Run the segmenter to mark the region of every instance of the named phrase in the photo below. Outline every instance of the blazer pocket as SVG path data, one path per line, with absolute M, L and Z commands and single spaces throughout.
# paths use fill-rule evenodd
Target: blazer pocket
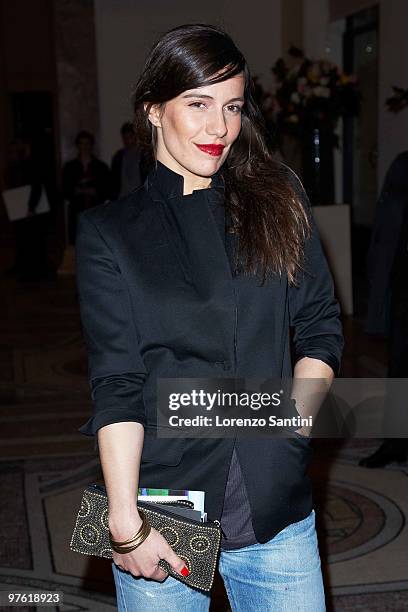
M 161 439 L 145 437 L 141 458 L 141 463 L 151 463 L 160 465 L 175 466 L 179 465 L 180 462 L 184 453 L 184 441 L 180 439 Z

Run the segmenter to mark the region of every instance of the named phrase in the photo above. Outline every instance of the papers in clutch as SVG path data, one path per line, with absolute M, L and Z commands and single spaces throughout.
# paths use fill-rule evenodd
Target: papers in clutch
M 159 503 L 162 502 L 172 502 L 180 500 L 186 500 L 192 502 L 194 505 L 194 511 L 199 513 L 196 517 L 198 520 L 207 521 L 207 516 L 204 510 L 205 491 L 180 490 L 166 489 L 142 488 L 138 488 L 138 498 L 142 501 Z
M 21 187 L 11 189 L 3 191 L 2 195 L 5 205 L 7 214 L 10 221 L 16 221 L 27 217 L 29 212 L 28 205 L 31 192 L 31 185 L 26 185 Z M 44 187 L 42 187 L 40 199 L 35 209 L 35 215 L 49 212 L 50 209 L 48 199 Z

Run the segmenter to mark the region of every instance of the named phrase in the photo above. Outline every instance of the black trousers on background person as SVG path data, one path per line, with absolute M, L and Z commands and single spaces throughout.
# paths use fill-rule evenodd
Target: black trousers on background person
M 400 289 L 394 289 L 391 304 L 391 323 L 389 345 L 389 359 L 388 378 L 393 379 L 395 378 L 408 379 L 408 291 Z M 395 406 L 391 406 L 390 425 L 394 431 L 407 432 L 408 408 L 408 398 L 399 393 L 395 400 Z M 401 454 L 401 460 L 407 459 L 408 450 L 408 438 L 403 437 L 401 438 L 389 438 L 388 440 L 396 454 Z M 387 431 L 387 423 L 385 423 L 385 431 Z M 387 418 L 387 411 L 385 415 Z
M 74 245 L 76 236 L 77 228 L 78 217 L 81 212 L 86 209 L 81 199 L 72 199 L 68 205 L 68 240 L 70 245 Z
M 408 379 L 408 291 L 399 285 L 392 292 L 390 319 L 388 378 L 392 379 L 399 378 Z M 386 437 L 380 447 L 371 455 L 360 460 L 359 465 L 366 467 L 382 467 L 393 461 L 403 462 L 408 458 L 408 437 L 397 438 L 391 437 Z M 384 415 L 384 433 L 399 431 L 406 432 L 408 428 L 408 398 L 399 393 L 394 384 L 390 386 L 390 392 L 387 398 L 388 403 L 385 408 Z
M 96 198 L 79 195 L 69 200 L 68 207 L 68 217 L 67 221 L 68 225 L 68 240 L 70 245 L 74 245 L 76 240 L 78 220 L 79 215 L 84 211 L 100 203 Z
M 361 460 L 359 464 L 368 467 L 381 467 L 393 461 L 404 461 L 408 456 L 407 420 L 408 410 L 403 385 L 399 385 L 397 379 L 408 379 L 408 292 L 406 272 L 408 268 L 408 151 L 403 151 L 393 161 L 386 175 L 378 203 L 367 262 L 370 293 L 366 326 L 368 333 L 379 333 L 388 335 L 389 345 L 388 378 L 395 380 L 388 385 L 384 419 L 384 442 L 374 454 Z M 393 438 L 396 432 L 407 437 Z
M 47 237 L 50 231 L 51 221 L 51 216 L 48 212 L 43 214 L 35 215 L 14 222 L 15 238 L 15 261 L 13 269 L 18 278 L 22 280 L 36 280 L 47 277 L 51 273 L 51 268 L 48 260 Z
M 394 291 L 391 303 L 391 323 L 389 343 L 389 359 L 388 378 L 408 378 L 408 292 Z

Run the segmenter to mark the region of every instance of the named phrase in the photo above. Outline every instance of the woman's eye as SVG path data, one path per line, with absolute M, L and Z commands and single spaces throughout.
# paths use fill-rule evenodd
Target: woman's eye
M 202 102 L 194 102 L 188 105 L 192 107 L 196 107 L 198 108 L 202 106 L 206 107 L 204 106 L 206 105 Z
M 242 112 L 242 107 L 239 105 L 231 104 L 226 107 L 226 109 L 234 114 L 238 114 Z M 206 107 L 205 103 L 197 101 L 189 104 L 189 106 L 196 108 L 206 108 Z
M 242 107 L 238 105 L 230 105 L 226 108 L 228 108 L 228 110 L 232 112 L 237 114 L 242 112 Z

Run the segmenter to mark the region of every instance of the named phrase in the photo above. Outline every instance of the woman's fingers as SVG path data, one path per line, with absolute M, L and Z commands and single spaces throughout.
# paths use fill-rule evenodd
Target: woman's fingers
M 185 577 L 189 576 L 189 571 L 185 564 L 185 562 L 175 553 L 171 547 L 168 547 L 162 557 L 166 561 L 167 561 L 174 570 L 181 575 Z
M 157 581 L 162 582 L 168 577 L 168 573 L 164 571 L 161 567 L 157 566 L 156 567 L 155 571 L 151 574 L 150 578 Z
M 113 562 L 121 569 L 129 572 L 136 577 L 142 576 L 146 578 L 162 582 L 169 574 L 159 566 L 158 563 L 160 559 L 164 559 L 176 572 L 185 577 L 189 576 L 189 571 L 184 562 L 173 550 L 161 534 L 152 529 L 149 535 L 143 543 L 132 552 L 122 555 L 113 552 Z

